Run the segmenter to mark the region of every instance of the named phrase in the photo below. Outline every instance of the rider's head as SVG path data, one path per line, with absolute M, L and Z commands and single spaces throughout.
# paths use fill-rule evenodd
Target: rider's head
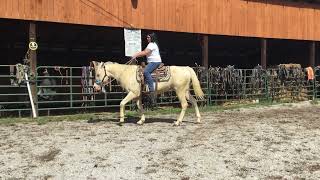
M 158 44 L 158 42 L 156 34 L 154 32 L 147 35 L 147 37 L 148 43 L 153 42 Z

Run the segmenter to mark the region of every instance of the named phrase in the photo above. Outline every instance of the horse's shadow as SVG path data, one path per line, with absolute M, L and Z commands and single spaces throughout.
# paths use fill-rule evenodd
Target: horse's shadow
M 154 118 L 150 117 L 152 118 L 146 118 L 145 124 L 154 123 L 172 123 L 177 119 L 169 118 Z M 119 118 L 99 118 L 93 119 L 95 118 L 91 118 L 86 122 L 91 123 L 108 122 L 119 123 Z M 127 115 L 125 119 L 124 124 L 136 124 L 140 119 L 140 117 L 133 116 Z
M 118 125 L 121 126 L 124 124 L 137 124 L 137 123 L 140 119 L 140 117 L 132 116 L 128 115 L 127 117 L 126 115 L 125 121 L 122 123 L 119 122 L 119 118 L 112 117 L 111 119 L 110 117 L 104 118 L 97 118 L 95 119 L 91 118 L 86 122 L 89 123 L 93 123 L 106 122 L 110 122 Z M 145 120 L 144 124 L 161 123 L 172 124 L 177 120 L 173 118 L 154 118 L 150 117 L 152 118 L 146 118 L 146 122 Z M 191 121 L 183 121 L 183 123 L 190 124 L 198 124 L 197 122 Z

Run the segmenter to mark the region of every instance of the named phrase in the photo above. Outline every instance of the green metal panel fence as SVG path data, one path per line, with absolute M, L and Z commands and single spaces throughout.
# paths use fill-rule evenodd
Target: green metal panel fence
M 316 67 L 315 72 L 316 78 L 313 80 L 308 80 L 305 76 L 299 79 L 289 76 L 285 79 L 280 79 L 273 73 L 275 70 L 269 69 L 263 74 L 256 74 L 256 69 L 235 69 L 235 73 L 231 83 L 226 81 L 222 78 L 218 79 L 213 68 L 207 70 L 203 67 L 193 67 L 201 83 L 202 88 L 206 95 L 206 99 L 198 103 L 201 105 L 218 105 L 226 103 L 233 103 L 256 102 L 267 100 L 270 101 L 298 101 L 305 100 L 320 99 L 319 75 L 319 71 Z M 95 93 L 92 88 L 93 76 L 87 73 L 87 69 L 82 67 L 38 66 L 34 84 L 36 82 L 38 103 L 36 105 L 40 115 L 60 114 L 92 111 L 113 110 L 119 107 L 120 102 L 127 94 L 114 80 L 111 85 L 105 87 L 105 93 Z M 11 116 L 31 116 L 31 108 L 26 85 L 18 85 L 14 83 L 15 74 L 14 70 L 15 65 L 0 65 L 0 114 L 2 117 Z M 170 105 L 179 105 L 179 102 L 173 90 L 160 94 L 158 101 L 159 106 Z M 134 109 L 135 104 L 129 103 L 127 108 Z
M 314 97 L 319 100 L 320 100 L 320 68 L 318 65 L 315 69 L 315 73 L 314 88 Z
M 20 115 L 18 116 L 26 115 L 30 114 L 30 110 L 31 110 L 29 106 L 30 102 L 29 102 L 27 89 L 26 85 L 21 85 L 19 86 L 13 83 L 13 79 L 16 75 L 10 72 L 16 67 L 13 65 L 0 65 L 0 116 L 7 116 L 8 114 L 12 114 L 14 113 Z

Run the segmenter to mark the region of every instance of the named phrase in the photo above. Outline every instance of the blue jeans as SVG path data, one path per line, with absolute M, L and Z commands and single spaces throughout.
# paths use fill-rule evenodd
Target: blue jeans
M 155 91 L 155 87 L 153 85 L 154 81 L 151 75 L 152 72 L 160 66 L 161 62 L 151 62 L 149 63 L 148 63 L 144 70 L 144 73 L 145 81 L 147 84 L 149 88 L 150 93 L 151 92 Z

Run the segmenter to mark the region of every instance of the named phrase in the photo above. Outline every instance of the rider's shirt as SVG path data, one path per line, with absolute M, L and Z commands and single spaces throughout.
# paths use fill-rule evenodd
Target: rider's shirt
M 152 42 L 150 42 L 146 48 L 147 49 L 151 50 L 151 52 L 148 56 L 147 54 L 147 61 L 148 63 L 153 62 L 162 62 L 158 46 L 156 43 Z

